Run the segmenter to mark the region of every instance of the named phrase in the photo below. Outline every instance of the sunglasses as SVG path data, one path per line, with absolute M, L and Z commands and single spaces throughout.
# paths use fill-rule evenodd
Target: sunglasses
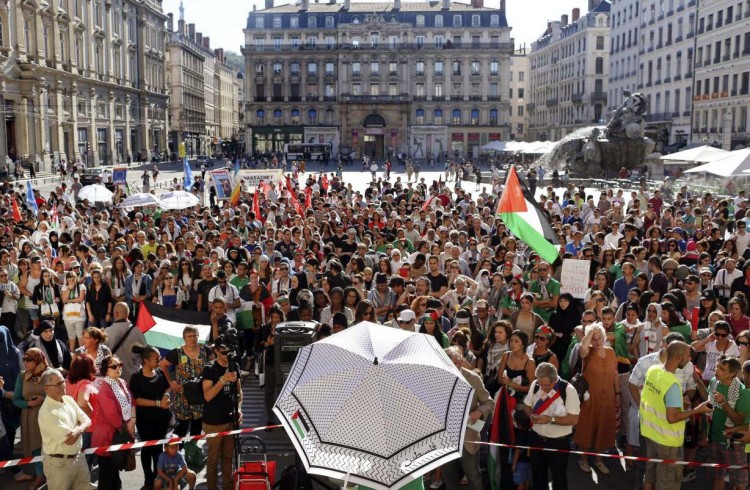
M 728 337 L 728 334 L 724 334 L 714 333 L 714 336 L 720 338 L 724 338 Z
M 229 352 L 228 350 L 222 350 L 217 352 L 219 353 L 219 354 L 223 356 L 227 356 Z
M 738 341 L 737 344 L 740 346 L 744 346 L 746 347 L 750 345 L 750 342 L 745 341 L 743 342 Z
M 547 340 L 547 337 L 546 337 L 542 335 L 535 335 L 535 340 Z
M 35 362 L 35 359 L 31 357 L 24 356 L 23 358 L 23 362 Z
M 112 364 L 108 366 L 108 369 L 116 369 L 121 368 L 125 365 L 122 363 L 115 363 L 117 364 Z

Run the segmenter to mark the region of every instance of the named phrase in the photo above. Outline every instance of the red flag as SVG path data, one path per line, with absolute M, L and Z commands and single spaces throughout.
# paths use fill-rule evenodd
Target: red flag
M 291 203 L 293 206 L 298 215 L 303 216 L 304 216 L 301 206 L 295 192 L 291 190 L 289 192 Z
M 329 183 L 327 175 L 324 174 L 321 181 L 321 188 L 325 191 L 327 192 Z
M 429 206 L 432 201 L 434 198 L 434 196 L 431 196 L 427 198 L 423 206 L 422 205 L 421 211 L 428 211 Z
M 286 180 L 286 187 L 289 192 L 289 193 L 294 194 L 294 189 L 292 184 L 291 179 L 289 175 L 287 175 Z
M 16 200 L 14 199 L 13 198 L 12 205 L 12 213 L 14 221 L 19 222 L 22 220 L 19 208 Z
M 312 205 L 311 200 L 312 192 L 312 188 L 308 187 L 307 187 L 304 192 L 305 192 L 305 207 L 306 209 L 310 209 Z
M 262 222 L 264 222 L 265 221 L 261 214 L 259 200 L 260 202 L 260 192 L 258 188 L 256 188 L 255 194 L 253 200 L 253 212 L 255 213 L 256 219 Z

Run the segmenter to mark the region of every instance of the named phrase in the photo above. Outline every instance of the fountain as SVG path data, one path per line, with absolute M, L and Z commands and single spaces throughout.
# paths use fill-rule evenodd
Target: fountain
M 539 163 L 552 168 L 563 166 L 578 174 L 593 176 L 616 173 L 623 168 L 630 169 L 643 165 L 645 157 L 653 151 L 655 145 L 654 141 L 643 136 L 644 118 L 648 111 L 648 100 L 644 94 L 624 91 L 625 100 L 613 113 L 607 126 L 593 126 L 579 129 L 560 140 L 554 147 Z

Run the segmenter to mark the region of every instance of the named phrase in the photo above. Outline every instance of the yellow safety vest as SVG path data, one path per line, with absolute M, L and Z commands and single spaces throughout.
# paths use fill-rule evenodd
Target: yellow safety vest
M 681 386 L 677 377 L 672 373 L 665 370 L 662 365 L 655 365 L 648 370 L 641 396 L 640 411 L 640 429 L 643 436 L 661 445 L 669 447 L 683 447 L 686 420 L 672 424 L 668 422 L 666 412 L 665 395 L 672 385 L 676 384 L 681 391 Z

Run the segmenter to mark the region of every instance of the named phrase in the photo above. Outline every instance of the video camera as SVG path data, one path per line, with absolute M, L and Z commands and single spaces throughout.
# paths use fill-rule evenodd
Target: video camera
M 234 328 L 227 328 L 215 341 L 215 345 L 221 345 L 227 348 L 228 352 L 227 356 L 228 360 L 228 364 L 227 371 L 240 373 L 238 331 Z

